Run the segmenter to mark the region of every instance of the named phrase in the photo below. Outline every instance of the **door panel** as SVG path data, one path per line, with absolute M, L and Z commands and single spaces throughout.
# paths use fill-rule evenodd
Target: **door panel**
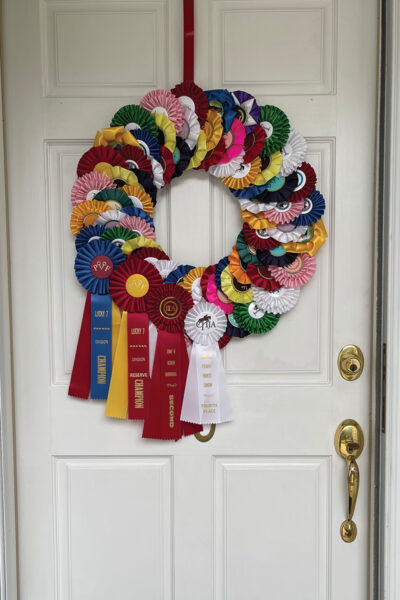
M 3 56 L 12 289 L 20 592 L 21 600 L 141 599 L 146 600 L 259 599 L 279 594 L 283 600 L 338 600 L 343 597 L 366 600 L 368 585 L 369 488 L 369 416 L 371 393 L 371 341 L 375 126 L 376 120 L 377 0 L 211 0 L 196 2 L 196 82 L 205 89 L 223 87 L 253 92 L 260 104 L 275 104 L 287 112 L 292 126 L 308 138 L 308 158 L 316 170 L 321 191 L 327 200 L 325 223 L 330 237 L 319 253 L 317 274 L 302 292 L 299 303 L 268 335 L 232 341 L 222 353 L 236 420 L 217 427 L 215 437 L 204 445 L 191 438 L 176 443 L 141 440 L 141 424 L 105 419 L 103 402 L 68 399 L 67 391 L 85 297 L 73 274 L 74 244 L 69 228 L 71 187 L 80 156 L 121 105 L 138 101 L 150 88 L 171 87 L 181 80 L 181 43 L 182 13 L 180 0 L 155 0 L 150 2 L 91 0 L 7 0 L 3 1 Z M 160 193 L 155 218 L 158 240 L 175 261 L 207 266 L 229 253 L 241 226 L 237 204 L 221 183 L 202 173 L 189 173 Z M 347 511 L 346 469 L 333 447 L 335 429 L 344 418 L 355 418 L 364 430 L 367 445 L 360 459 L 361 485 L 355 516 L 359 534 L 354 544 L 343 544 L 338 531 Z M 344 382 L 337 371 L 336 358 L 341 346 L 355 342 L 365 353 L 365 370 L 358 382 Z

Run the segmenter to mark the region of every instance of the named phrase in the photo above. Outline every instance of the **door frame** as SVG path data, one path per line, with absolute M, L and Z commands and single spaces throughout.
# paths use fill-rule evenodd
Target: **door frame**
M 395 234 L 400 231 L 400 198 L 397 192 L 400 188 L 400 0 L 381 0 L 381 93 L 378 129 L 380 145 L 377 167 L 377 203 L 382 202 L 382 212 L 377 211 L 377 241 L 376 283 L 377 311 L 375 321 L 374 349 L 376 353 L 377 397 L 383 400 L 376 402 L 376 427 L 371 444 L 376 448 L 375 474 L 371 479 L 371 497 L 379 511 L 371 514 L 371 529 L 374 533 L 371 543 L 377 548 L 375 560 L 371 560 L 372 570 L 370 598 L 376 600 L 400 600 L 400 573 L 398 569 L 398 554 L 400 548 L 400 416 L 400 312 L 398 308 L 400 296 L 400 237 Z M 14 600 L 18 598 L 17 576 L 16 503 L 14 456 L 13 367 L 12 363 L 10 286 L 2 284 L 0 288 L 0 600 Z M 8 219 L 7 214 L 6 157 L 3 133 L 2 80 L 0 76 L 0 282 L 10 282 Z M 385 284 L 380 285 L 380 273 Z M 383 347 L 388 349 L 384 356 Z

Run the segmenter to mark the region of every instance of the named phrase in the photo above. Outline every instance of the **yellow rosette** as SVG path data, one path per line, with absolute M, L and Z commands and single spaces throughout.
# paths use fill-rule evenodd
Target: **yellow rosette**
M 221 289 L 224 294 L 234 303 L 243 303 L 245 304 L 251 302 L 253 298 L 251 287 L 251 285 L 247 284 L 243 284 L 237 281 L 233 276 L 228 267 L 226 267 L 221 274 Z
M 102 168 L 102 172 L 108 177 L 116 183 L 119 188 L 122 185 L 133 185 L 138 183 L 137 176 L 131 171 L 120 166 L 107 166 Z M 96 169 L 98 165 L 96 165 Z
M 242 164 L 232 176 L 222 178 L 221 181 L 228 187 L 232 189 L 243 189 L 249 187 L 255 183 L 260 172 L 261 166 L 261 161 L 260 157 L 256 157 L 251 163 Z
M 139 237 L 129 240 L 122 245 L 121 249 L 124 254 L 131 254 L 136 250 L 143 247 L 153 247 L 162 250 L 162 247 L 151 239 L 143 236 L 139 236 Z
M 196 150 L 189 163 L 187 170 L 199 167 L 201 163 L 205 157 L 207 153 L 206 136 L 205 131 L 201 130 L 198 137 Z
M 246 210 L 240 210 L 242 221 L 249 224 L 252 229 L 264 229 L 272 227 L 276 227 L 276 224 L 270 221 L 264 217 L 264 213 L 260 213 L 254 214 Z
M 72 232 L 75 236 L 85 227 L 93 225 L 101 213 L 108 211 L 110 207 L 104 202 L 96 200 L 87 200 L 75 206 L 72 212 L 70 223 L 70 227 Z
M 167 148 L 173 153 L 175 149 L 176 145 L 176 132 L 175 128 L 173 124 L 167 116 L 161 113 L 153 113 L 152 116 L 153 116 L 158 128 L 161 130 L 164 136 L 164 143 L 163 145 Z
M 281 168 L 283 158 L 281 152 L 277 151 L 269 156 L 269 163 L 261 172 L 255 180 L 254 185 L 263 185 L 278 174 Z
M 223 126 L 222 119 L 218 113 L 214 110 L 210 109 L 207 114 L 207 118 L 202 128 L 205 133 L 206 137 L 206 144 L 207 152 L 213 150 L 218 144 L 223 134 Z
M 328 237 L 322 218 L 314 224 L 314 234 L 312 238 L 307 242 L 290 242 L 282 244 L 282 247 L 289 252 L 298 253 L 307 253 L 314 256 L 323 245 Z
M 178 284 L 191 294 L 194 302 L 198 302 L 203 298 L 200 282 L 202 276 L 206 269 L 206 267 L 195 267 L 188 272 Z
M 134 137 L 130 132 L 125 130 L 124 126 L 120 126 L 114 127 L 105 128 L 101 131 L 97 132 L 93 145 L 96 146 L 107 146 L 114 143 L 125 145 L 131 145 L 136 146 L 140 148 L 140 145 Z
M 149 194 L 138 184 L 137 185 L 126 185 L 122 187 L 122 191 L 123 191 L 128 195 L 131 200 L 133 205 L 138 207 L 145 211 L 150 217 L 153 217 L 154 211 L 154 205 L 152 200 Z

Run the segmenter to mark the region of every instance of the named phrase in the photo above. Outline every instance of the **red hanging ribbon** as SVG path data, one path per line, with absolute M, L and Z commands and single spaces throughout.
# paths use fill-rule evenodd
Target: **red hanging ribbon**
M 71 396 L 85 399 L 89 398 L 91 382 L 91 293 L 87 292 L 86 300 L 82 320 L 78 343 L 72 372 L 68 394 Z
M 152 376 L 151 389 L 151 399 L 148 412 L 146 416 L 143 431 L 143 438 L 164 439 L 172 439 L 176 440 L 182 438 L 182 431 L 186 436 L 201 431 L 203 426 L 180 422 L 180 416 L 188 366 L 188 358 L 185 341 L 182 332 L 172 333 L 159 329 Z
M 194 0 L 183 0 L 184 24 L 184 40 L 183 49 L 184 55 L 183 59 L 184 67 L 183 71 L 184 81 L 194 81 Z
M 149 319 L 147 313 L 128 313 L 127 320 L 128 360 L 128 419 L 144 419 L 146 407 L 149 401 L 150 387 L 149 335 Z

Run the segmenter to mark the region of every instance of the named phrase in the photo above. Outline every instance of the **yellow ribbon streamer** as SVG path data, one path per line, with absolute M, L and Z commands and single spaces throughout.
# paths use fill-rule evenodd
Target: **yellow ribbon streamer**
M 105 413 L 106 416 L 115 418 L 124 419 L 126 418 L 128 406 L 128 355 L 127 332 L 127 313 L 123 311 L 115 354 L 114 369 L 113 367 Z

